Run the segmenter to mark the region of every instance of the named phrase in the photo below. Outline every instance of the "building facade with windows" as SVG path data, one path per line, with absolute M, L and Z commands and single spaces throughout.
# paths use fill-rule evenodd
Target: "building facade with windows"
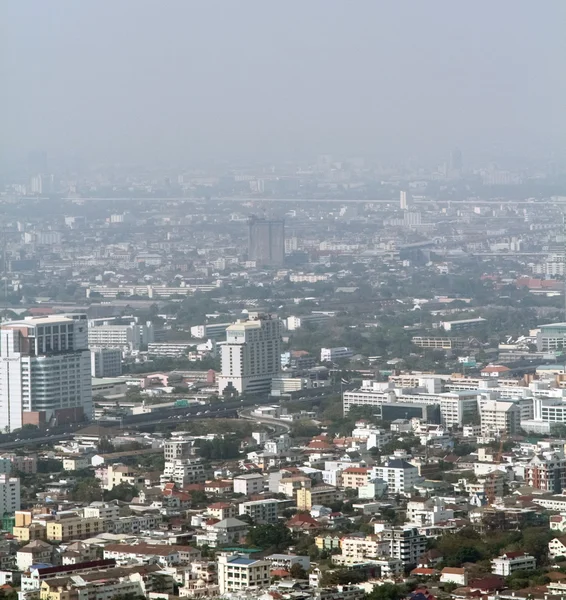
M 54 316 L 36 318 L 32 317 L 19 321 L 6 322 L 0 329 L 0 429 L 10 431 L 20 428 L 26 423 L 40 425 L 51 421 L 60 422 L 78 421 L 92 418 L 91 357 L 88 345 L 86 315 L 76 315 L 77 318 Z

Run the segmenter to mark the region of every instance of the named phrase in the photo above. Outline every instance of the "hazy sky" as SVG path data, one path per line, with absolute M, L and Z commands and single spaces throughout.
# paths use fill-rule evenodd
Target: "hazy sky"
M 460 146 L 465 153 L 486 149 L 538 151 L 563 148 L 566 137 L 566 2 L 560 0 L 227 0 L 0 0 L 0 142 L 4 155 L 17 156 L 38 148 L 57 155 L 78 154 L 100 160 L 182 160 L 194 157 L 290 157 L 329 152 L 339 155 L 426 156 Z

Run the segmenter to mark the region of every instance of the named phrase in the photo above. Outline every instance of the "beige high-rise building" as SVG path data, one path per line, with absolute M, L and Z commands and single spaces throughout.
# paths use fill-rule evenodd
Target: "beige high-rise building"
M 249 313 L 248 318 L 244 320 L 239 320 L 234 324 L 228 327 L 226 331 L 226 342 L 221 343 L 221 374 L 218 378 L 220 394 L 231 392 L 239 394 L 248 393 L 253 394 L 271 391 L 271 379 L 279 374 L 281 366 L 281 340 L 282 324 L 281 320 L 273 316 L 259 313 Z

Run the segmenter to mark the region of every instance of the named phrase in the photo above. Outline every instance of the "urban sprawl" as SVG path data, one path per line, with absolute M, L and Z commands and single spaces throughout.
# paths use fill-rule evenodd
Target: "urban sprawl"
M 0 281 L 0 598 L 11 600 L 119 600 L 193 598 L 252 600 L 562 600 L 566 592 L 566 247 L 564 179 L 552 168 L 509 170 L 492 165 L 467 169 L 458 149 L 442 165 L 429 170 L 375 166 L 362 159 L 321 156 L 311 163 L 193 171 L 93 170 L 50 174 L 44 157 L 36 154 L 26 175 L 3 180 Z

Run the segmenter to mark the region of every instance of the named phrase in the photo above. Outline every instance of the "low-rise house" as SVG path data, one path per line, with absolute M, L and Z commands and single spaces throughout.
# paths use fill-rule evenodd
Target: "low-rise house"
M 237 516 L 237 509 L 236 505 L 226 502 L 217 502 L 208 506 L 206 512 L 210 517 L 218 519 L 219 521 L 225 519 L 229 518 L 233 518 Z
M 234 477 L 233 482 L 233 489 L 234 493 L 243 494 L 247 496 L 262 492 L 264 489 L 265 480 L 263 475 L 259 473 L 249 473 Z
M 342 486 L 347 489 L 358 489 L 366 485 L 370 479 L 370 469 L 362 467 L 349 467 L 342 472 Z
M 33 565 L 26 571 L 22 573 L 21 582 L 21 588 L 22 592 L 35 592 L 39 591 L 43 580 L 50 579 L 85 573 L 90 571 L 110 568 L 115 566 L 115 562 L 112 558 L 111 560 L 99 560 L 70 565 L 54 566 L 47 564 L 41 564 Z
M 215 480 L 211 481 L 205 482 L 205 486 L 204 490 L 206 494 L 222 496 L 232 493 L 234 490 L 234 486 L 233 481 L 229 480 Z
M 319 550 L 324 550 L 328 551 L 338 549 L 340 549 L 341 541 L 342 536 L 334 534 L 320 534 L 315 539 L 315 544 Z
M 390 546 L 389 541 L 380 539 L 378 535 L 361 536 L 354 534 L 343 536 L 340 543 L 342 555 L 348 558 L 360 559 L 369 558 L 374 558 L 379 556 L 388 554 Z
M 310 510 L 315 505 L 320 505 L 329 506 L 342 498 L 342 493 L 335 487 L 328 485 L 317 485 L 319 486 L 301 488 L 296 491 L 296 498 L 297 508 L 300 510 Z
M 138 544 L 134 545 L 122 544 L 111 544 L 104 547 L 104 559 L 114 559 L 118 565 L 124 565 L 133 563 L 150 564 L 159 564 L 163 566 L 170 566 L 180 564 L 186 564 L 195 559 L 199 559 L 201 555 L 199 551 L 189 546 L 181 546 L 157 544 Z
M 67 457 L 63 459 L 63 470 L 68 471 L 76 471 L 89 468 L 90 466 L 90 460 L 85 456 L 78 456 L 74 457 Z
M 47 529 L 45 524 L 36 522 L 31 522 L 24 525 L 14 525 L 12 532 L 14 536 L 21 544 L 35 540 L 45 540 L 47 537 Z
M 212 547 L 216 547 L 228 544 L 237 545 L 244 542 L 248 532 L 249 528 L 248 524 L 235 518 L 228 518 L 221 521 L 211 523 L 205 526 L 204 532 L 196 535 L 196 542 L 198 546 L 206 545 Z
M 310 560 L 308 556 L 301 556 L 293 554 L 273 554 L 265 557 L 265 558 L 270 564 L 270 569 L 272 570 L 281 569 L 289 572 L 294 565 L 298 564 L 307 572 L 310 568 Z
M 68 545 L 60 555 L 61 563 L 63 565 L 77 564 L 96 560 L 97 556 L 97 548 L 93 545 L 89 545 L 79 541 L 77 541 Z
M 548 545 L 549 555 L 550 558 L 555 559 L 558 557 L 566 557 L 566 536 L 562 536 L 554 538 L 550 541 Z
M 144 482 L 144 476 L 137 473 L 132 467 L 121 464 L 113 464 L 101 470 L 106 472 L 106 484 L 102 486 L 107 490 L 111 490 L 118 485 L 125 484 L 135 487 L 143 486 Z
M 468 582 L 468 577 L 467 572 L 465 568 L 449 567 L 444 567 L 441 572 L 440 581 L 444 583 L 453 583 L 459 586 L 466 586 Z
M 292 531 L 311 531 L 320 528 L 320 524 L 308 514 L 300 513 L 296 513 L 292 518 L 288 520 L 286 524 L 288 528 Z
M 123 517 L 110 521 L 106 523 L 106 530 L 112 533 L 118 534 L 125 533 L 137 534 L 143 531 L 150 531 L 159 527 L 163 521 L 163 518 L 161 514 L 157 512 L 148 512 L 148 513 Z
M 433 568 L 423 567 L 416 567 L 415 569 L 411 570 L 410 574 L 412 577 L 431 578 L 439 576 L 439 571 Z
M 41 582 L 39 598 L 43 600 L 72 600 L 76 598 L 87 598 L 91 600 L 107 600 L 117 597 L 149 597 L 149 593 L 155 590 L 167 595 L 174 592 L 174 579 L 169 575 L 163 573 L 158 565 L 144 565 L 127 568 L 119 567 L 97 571 L 96 570 L 71 576 L 64 576 L 47 579 Z
M 54 549 L 53 546 L 42 540 L 35 540 L 19 549 L 16 554 L 16 564 L 19 571 L 25 571 L 35 564 L 48 564 L 52 562 Z

